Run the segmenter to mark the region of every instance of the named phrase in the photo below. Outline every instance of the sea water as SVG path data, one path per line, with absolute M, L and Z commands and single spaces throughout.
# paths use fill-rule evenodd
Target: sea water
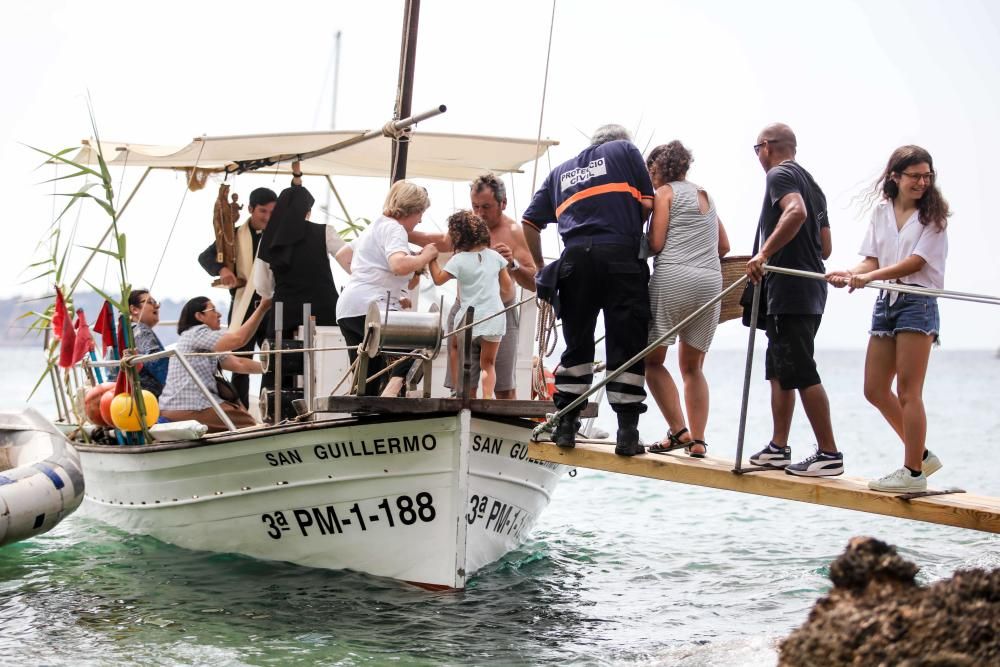
M 563 480 L 525 546 L 477 573 L 465 591 L 433 593 L 356 573 L 324 571 L 230 555 L 190 551 L 117 530 L 77 512 L 46 535 L 0 549 L 0 664 L 115 665 L 509 664 L 774 665 L 777 641 L 804 622 L 813 603 L 829 589 L 829 564 L 855 535 L 872 535 L 889 542 L 920 567 L 919 581 L 926 584 L 968 567 L 1000 567 L 1000 540 L 995 535 L 842 510 L 581 469 Z M 983 495 L 1000 496 L 1000 409 L 1000 362 L 992 351 L 933 351 L 925 392 L 930 446 L 945 465 L 931 480 L 934 487 L 958 486 Z M 883 475 L 901 465 L 903 446 L 861 394 L 863 351 L 820 351 L 818 359 L 848 475 L 870 477 Z M 708 434 L 711 455 L 733 458 L 737 434 L 745 356 L 741 351 L 713 350 L 706 358 L 712 405 Z M 38 378 L 38 351 L 1 350 L 0 362 L 5 371 L 0 403 L 21 405 Z M 746 455 L 765 445 L 770 434 L 768 397 L 758 350 L 749 406 Z M 796 459 L 809 453 L 814 441 L 800 406 L 796 411 L 791 442 Z M 666 435 L 666 424 L 654 406 L 639 424 L 647 442 Z M 46 413 L 53 409 L 46 385 L 30 403 Z M 605 404 L 597 424 L 613 433 L 616 421 Z

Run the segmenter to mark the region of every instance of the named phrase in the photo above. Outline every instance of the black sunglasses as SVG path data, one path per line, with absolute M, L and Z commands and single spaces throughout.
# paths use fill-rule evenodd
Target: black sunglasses
M 773 139 L 775 140 L 768 140 L 766 139 L 761 142 L 753 146 L 755 154 L 759 155 L 759 152 L 762 147 L 769 143 L 780 143 L 781 140 Z

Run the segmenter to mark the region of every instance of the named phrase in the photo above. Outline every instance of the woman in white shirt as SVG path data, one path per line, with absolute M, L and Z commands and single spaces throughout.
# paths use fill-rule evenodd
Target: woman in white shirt
M 868 484 L 870 489 L 887 492 L 905 493 L 926 490 L 926 477 L 942 467 L 940 460 L 926 448 L 926 412 L 921 398 L 931 347 L 938 339 L 940 323 L 936 297 L 882 290 L 875 303 L 865 365 L 864 393 L 866 397 L 881 413 L 904 443 L 904 467 Z M 860 288 L 872 281 L 892 281 L 911 286 L 943 289 L 945 265 L 948 247 L 946 230 L 949 207 L 936 185 L 932 158 L 924 148 L 910 145 L 895 149 L 871 196 L 879 198 L 859 253 L 865 258 L 851 270 L 830 272 L 826 278 L 836 287 Z M 895 377 L 896 393 L 891 389 Z
M 336 310 L 337 322 L 349 347 L 354 348 L 363 341 L 364 325 L 369 305 L 376 302 L 381 310 L 397 310 L 401 308 L 400 299 L 415 273 L 424 269 L 439 253 L 433 244 L 425 245 L 419 254 L 411 255 L 407 235 L 420 221 L 423 214 L 431 205 L 425 188 L 401 179 L 393 184 L 384 203 L 382 215 L 375 220 L 353 241 L 341 249 L 336 256 L 338 263 L 352 275 L 338 300 Z M 398 395 L 410 364 L 404 363 L 394 367 L 383 395 Z M 369 378 L 386 366 L 379 358 L 368 365 Z M 349 353 L 352 364 L 356 358 L 356 351 L 352 348 Z

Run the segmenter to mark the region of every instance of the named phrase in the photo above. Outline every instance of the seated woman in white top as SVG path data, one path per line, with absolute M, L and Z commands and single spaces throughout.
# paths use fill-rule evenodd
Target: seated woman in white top
M 419 222 L 430 204 L 426 189 L 408 181 L 400 180 L 393 184 L 384 203 L 382 215 L 375 220 L 352 242 L 337 253 L 336 259 L 352 276 L 337 301 L 337 322 L 348 346 L 355 347 L 363 341 L 364 325 L 369 305 L 376 302 L 381 310 L 400 310 L 400 297 L 416 273 L 423 270 L 439 253 L 433 244 L 425 245 L 419 254 L 411 255 L 407 235 Z M 393 369 L 382 396 L 396 396 L 402 387 L 405 376 L 411 364 L 401 363 Z M 368 377 L 385 368 L 384 360 L 377 359 L 368 364 Z M 352 349 L 349 353 L 352 364 L 356 358 L 356 351 Z
M 187 359 L 194 373 L 238 429 L 256 425 L 254 418 L 237 402 L 224 401 L 218 394 L 215 376 L 218 367 L 246 374 L 261 374 L 261 363 L 246 357 L 225 354 L 241 347 L 252 337 L 270 306 L 270 299 L 264 298 L 251 316 L 234 332 L 221 330 L 221 316 L 210 299 L 202 296 L 189 300 L 182 309 L 177 326 L 180 337 L 175 349 L 181 353 L 204 352 L 220 352 L 218 356 L 194 356 Z M 213 409 L 211 403 L 185 368 L 175 357 L 171 357 L 165 385 L 160 400 L 161 415 L 169 421 L 196 420 L 208 426 L 209 433 L 229 430 Z
M 922 399 L 922 392 L 932 344 L 937 341 L 940 327 L 937 299 L 932 295 L 880 291 L 875 303 L 865 364 L 864 395 L 879 411 L 904 443 L 904 467 L 868 484 L 872 490 L 896 493 L 924 491 L 927 485 L 926 477 L 943 467 L 940 460 L 926 448 L 926 415 Z M 948 242 L 946 230 L 949 207 L 936 185 L 932 158 L 924 148 L 911 145 L 895 149 L 873 189 L 872 198 L 878 197 L 860 253 L 865 258 L 850 270 L 828 272 L 826 280 L 837 287 L 849 286 L 851 292 L 873 281 L 891 281 L 918 287 L 943 289 Z M 891 389 L 895 378 L 896 393 Z

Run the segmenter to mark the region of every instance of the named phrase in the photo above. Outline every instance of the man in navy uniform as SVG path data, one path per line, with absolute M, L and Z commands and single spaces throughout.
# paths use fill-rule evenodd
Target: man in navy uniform
M 539 274 L 540 297 L 545 284 L 554 287 L 558 299 L 557 314 L 562 320 L 566 347 L 555 375 L 555 404 L 560 410 L 588 390 L 593 380 L 596 323 L 599 312 L 604 311 L 607 368 L 615 370 L 646 346 L 650 316 L 648 293 L 649 266 L 638 255 L 645 220 L 652 209 L 654 190 L 641 153 L 632 143 L 628 131 L 619 125 L 604 125 L 595 132 L 590 147 L 552 170 L 522 216 L 525 238 L 537 266 L 544 266 L 539 232 L 549 223 L 555 221 L 566 248 L 559 260 Z M 638 434 L 639 415 L 645 411 L 644 360 L 639 360 L 607 386 L 607 397 L 618 418 L 616 454 L 627 456 L 645 453 Z M 580 413 L 579 406 L 559 420 L 552 437 L 560 447 L 574 448 Z

